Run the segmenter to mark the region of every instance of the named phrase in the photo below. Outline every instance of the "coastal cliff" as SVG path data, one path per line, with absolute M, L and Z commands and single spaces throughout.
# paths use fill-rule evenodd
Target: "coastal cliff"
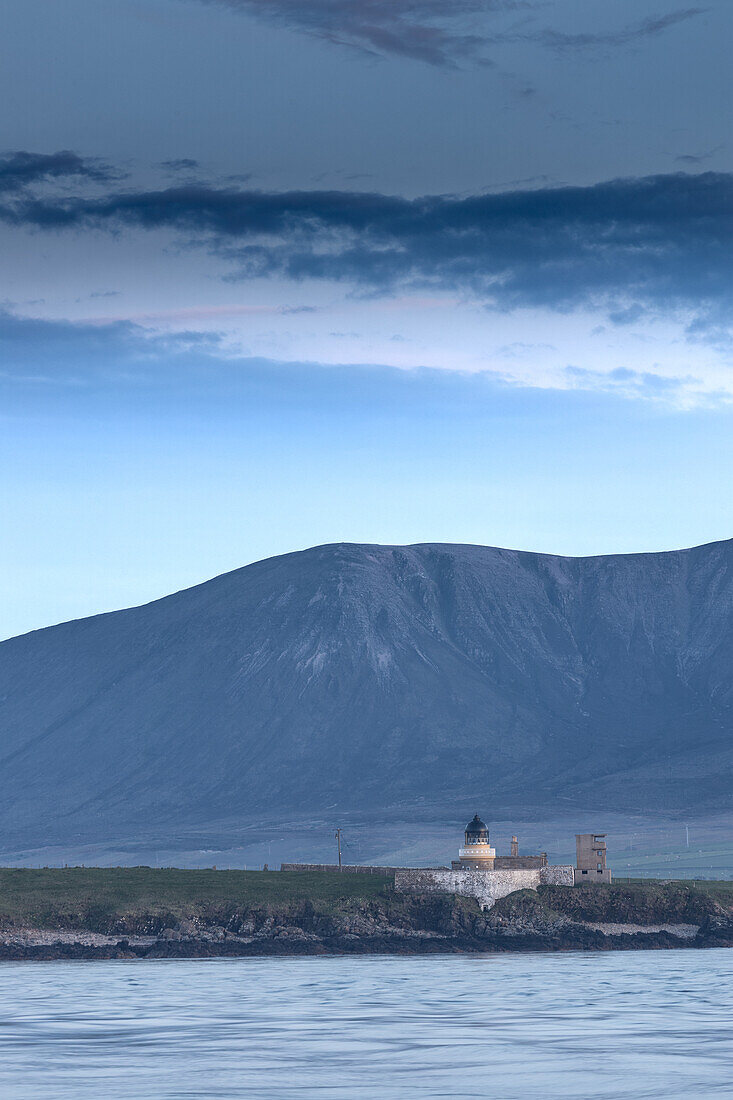
M 171 871 L 121 868 L 56 871 L 0 871 L 0 959 L 109 958 L 170 958 L 269 955 L 477 953 L 733 946 L 733 883 L 634 883 L 572 888 L 547 886 L 510 894 L 485 913 L 473 899 L 444 895 L 406 895 L 395 893 L 386 875 L 351 875 L 292 876 L 261 872 Z M 44 877 L 67 888 L 43 891 Z

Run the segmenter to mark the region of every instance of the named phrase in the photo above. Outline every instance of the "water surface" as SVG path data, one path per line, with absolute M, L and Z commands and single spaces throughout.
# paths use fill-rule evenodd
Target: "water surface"
M 180 1100 L 313 1097 L 341 1100 L 388 1100 L 436 1097 L 563 1100 L 567 1099 L 733 1097 L 733 950 L 672 950 L 651 952 L 465 956 L 18 963 L 0 964 L 0 1096 L 5 1100 Z

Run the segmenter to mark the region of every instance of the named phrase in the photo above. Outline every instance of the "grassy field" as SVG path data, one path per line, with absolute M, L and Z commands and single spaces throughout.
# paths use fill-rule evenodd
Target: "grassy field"
M 733 905 L 733 880 L 721 880 L 695 879 L 686 877 L 678 879 L 658 878 L 645 878 L 625 877 L 614 873 L 613 880 L 614 885 L 620 887 L 625 885 L 645 888 L 650 891 L 658 890 L 660 886 L 670 886 L 690 888 L 699 890 L 724 905 Z
M 367 899 L 377 896 L 394 883 L 391 877 L 371 874 L 305 873 L 164 869 L 144 867 L 122 868 L 71 868 L 60 869 L 0 868 L 0 925 L 27 925 L 33 927 L 91 927 L 108 923 L 112 917 L 143 913 L 162 918 L 191 918 L 221 910 L 280 907 L 310 902 L 325 913 L 343 899 Z

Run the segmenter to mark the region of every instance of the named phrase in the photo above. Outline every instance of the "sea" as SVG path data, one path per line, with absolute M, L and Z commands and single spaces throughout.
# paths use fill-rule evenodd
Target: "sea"
M 659 951 L 416 957 L 390 956 L 0 963 L 0 1098 L 8 1100 L 230 1100 L 237 1098 L 318 1098 L 324 1100 L 405 1100 L 412 1098 L 490 1098 L 494 1100 L 609 1100 L 619 1098 L 713 1098 L 733 1096 L 733 950 L 672 949 Z

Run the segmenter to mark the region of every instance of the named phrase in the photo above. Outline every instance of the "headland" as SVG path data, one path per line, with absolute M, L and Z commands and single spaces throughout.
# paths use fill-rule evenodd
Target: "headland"
M 0 959 L 189 958 L 270 955 L 482 953 L 501 952 L 733 947 L 733 883 L 638 880 L 568 887 L 547 885 L 514 891 L 484 911 L 476 898 L 446 894 L 413 894 L 396 892 L 393 875 L 376 873 L 246 871 L 71 867 L 60 869 L 0 869 Z

